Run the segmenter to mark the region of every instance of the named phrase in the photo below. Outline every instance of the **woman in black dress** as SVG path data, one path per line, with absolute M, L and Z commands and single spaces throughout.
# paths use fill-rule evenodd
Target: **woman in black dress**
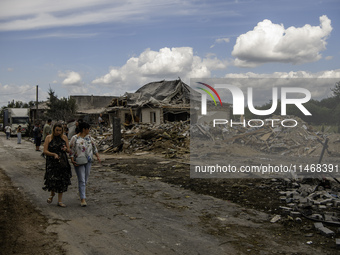
M 44 153 L 46 156 L 46 170 L 44 178 L 44 185 L 43 189 L 51 192 L 50 196 L 47 200 L 47 203 L 51 203 L 55 194 L 58 193 L 58 206 L 62 207 L 66 207 L 62 200 L 63 193 L 67 191 L 68 187 L 71 183 L 70 179 L 72 175 L 71 171 L 71 167 L 68 161 L 67 152 L 69 152 L 69 146 L 68 139 L 63 133 L 63 129 L 62 124 L 58 123 L 53 126 L 52 134 L 47 136 L 45 140 L 44 147 Z

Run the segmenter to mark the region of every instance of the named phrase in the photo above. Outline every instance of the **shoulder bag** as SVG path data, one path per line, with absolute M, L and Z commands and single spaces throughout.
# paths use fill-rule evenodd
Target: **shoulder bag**
M 77 157 L 75 161 L 77 165 L 84 165 L 88 163 L 88 159 L 84 156 L 81 156 Z

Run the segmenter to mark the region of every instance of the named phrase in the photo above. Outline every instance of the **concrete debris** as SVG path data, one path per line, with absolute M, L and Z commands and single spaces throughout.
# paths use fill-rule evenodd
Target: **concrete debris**
M 111 146 L 113 137 L 112 130 L 108 129 L 104 130 L 103 135 L 98 135 L 98 132 L 94 128 L 92 135 L 95 139 L 99 151 L 103 152 L 114 153 L 112 152 L 137 153 L 143 151 L 152 151 L 162 153 L 166 155 L 166 157 L 172 158 L 179 157 L 184 154 L 189 154 L 189 130 L 190 126 L 188 121 L 181 121 L 177 122 L 171 122 L 157 125 L 153 124 L 143 124 L 141 123 L 133 125 L 130 129 L 121 129 L 122 141 L 120 146 L 114 148 Z
M 324 227 L 322 223 L 320 222 L 316 222 L 315 224 L 314 222 L 314 226 L 318 231 L 319 229 Z
M 320 228 L 318 229 L 321 234 L 328 237 L 331 237 L 335 235 L 335 233 L 331 230 L 325 227 Z
M 286 185 L 285 190 L 280 191 L 279 201 L 286 204 L 286 206 L 280 206 L 281 211 L 281 215 L 277 215 L 272 219 L 285 215 L 292 217 L 296 217 L 295 220 L 299 219 L 299 223 L 303 220 L 298 216 L 303 216 L 309 220 L 315 221 L 314 226 L 317 233 L 332 238 L 337 235 L 340 224 L 340 184 L 329 180 L 323 180 L 317 185 L 315 184 L 315 180 L 301 180 L 301 184 L 291 181 L 291 183 L 286 181 Z M 340 248 L 340 243 L 336 242 L 337 248 Z M 292 184 L 299 184 L 299 188 Z M 337 230 L 333 227 L 337 225 Z M 312 232 L 308 234 L 312 237 Z M 326 228 L 325 224 L 329 225 Z M 330 229 L 334 228 L 334 230 Z
M 301 187 L 279 192 L 282 195 L 278 198 L 282 203 L 286 203 L 287 206 L 281 206 L 280 208 L 284 211 L 289 211 L 291 216 L 296 216 L 303 215 L 313 220 L 326 222 L 327 223 L 338 224 L 340 227 L 340 213 L 338 213 L 340 206 L 340 188 L 338 183 L 332 183 L 332 188 L 328 187 L 329 186 L 323 187 L 321 185 L 307 184 L 304 183 L 299 186 Z
M 281 216 L 279 215 L 275 215 L 270 221 L 271 223 L 275 223 L 279 221 L 281 218 Z
M 340 239 L 337 238 L 336 241 L 336 247 L 339 248 L 340 248 Z
M 319 156 L 321 152 L 326 136 L 318 132 L 314 132 L 310 126 L 299 118 L 294 116 L 286 116 L 286 119 L 291 119 L 295 120 L 296 127 L 292 128 L 288 127 L 278 126 L 278 124 L 284 120 L 282 116 L 273 116 L 272 118 L 275 122 L 264 123 L 260 122 L 256 124 L 253 120 L 251 125 L 256 127 L 245 127 L 241 124 L 233 125 L 232 127 L 227 125 L 217 125 L 213 128 L 211 124 L 197 124 L 192 126 L 191 131 L 191 136 L 201 139 L 215 140 L 222 140 L 229 144 L 237 143 L 249 146 L 261 152 L 285 155 L 302 156 Z M 334 138 L 331 134 L 327 151 L 330 156 L 340 156 L 340 139 L 335 134 Z

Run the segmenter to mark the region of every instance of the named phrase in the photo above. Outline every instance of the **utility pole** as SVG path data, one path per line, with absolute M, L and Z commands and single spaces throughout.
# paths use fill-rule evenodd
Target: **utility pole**
M 38 121 L 38 85 L 36 85 L 36 121 Z

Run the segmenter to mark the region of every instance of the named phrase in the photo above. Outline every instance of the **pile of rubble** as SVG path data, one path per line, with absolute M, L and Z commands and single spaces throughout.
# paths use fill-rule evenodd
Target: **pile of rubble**
M 314 183 L 307 183 L 307 181 L 302 183 L 286 179 L 286 189 L 280 192 L 281 195 L 279 199 L 284 205 L 280 207 L 282 213 L 274 216 L 271 220 L 272 224 L 284 219 L 294 220 L 298 222 L 301 222 L 303 218 L 315 221 L 314 226 L 317 232 L 325 236 L 332 238 L 339 236 L 340 230 L 340 187 L 339 182 L 332 182 L 326 179 L 324 179 L 317 184 L 315 184 L 316 179 L 313 180 Z M 336 244 L 340 249 L 340 239 L 336 239 Z M 306 236 L 313 236 L 313 232 L 309 233 L 306 233 Z
M 136 124 L 130 129 L 121 129 L 122 137 L 122 142 L 120 146 L 116 147 L 111 146 L 113 137 L 112 130 L 108 129 L 102 135 L 98 135 L 98 133 L 92 134 L 96 139 L 98 149 L 103 152 L 116 152 L 121 151 L 125 153 L 135 153 L 141 151 L 154 151 L 162 153 L 169 157 L 175 157 L 184 154 L 189 153 L 189 130 L 190 126 L 187 121 L 182 121 L 178 122 L 171 122 L 159 125 L 151 124 Z
M 297 156 L 320 155 L 326 136 L 321 133 L 313 131 L 310 126 L 299 118 L 291 116 L 287 116 L 287 119 L 294 119 L 297 124 L 295 127 L 272 126 L 272 121 L 262 126 L 258 124 L 259 127 L 244 127 L 241 125 L 233 125 L 232 127 L 224 125 L 216 125 L 216 127 L 212 127 L 211 125 L 198 124 L 193 126 L 191 130 L 191 137 L 199 139 L 222 140 L 229 144 L 236 143 L 249 146 L 259 151 L 269 153 L 278 153 L 282 155 L 292 155 Z M 328 153 L 331 155 L 336 156 L 340 155 L 340 136 L 333 136 L 329 142 Z M 272 119 L 276 119 L 281 121 L 283 120 L 281 116 L 273 116 Z M 257 124 L 253 121 L 252 126 Z
M 327 138 L 329 138 L 327 152 L 328 155 L 335 156 L 340 156 L 340 134 L 325 135 L 319 132 L 314 132 L 308 124 L 296 117 L 291 117 L 287 116 L 287 118 L 295 119 L 298 125 L 292 128 L 279 126 L 273 126 L 270 124 L 259 127 L 248 127 L 246 128 L 241 125 L 228 126 L 224 125 L 218 125 L 214 128 L 210 125 L 199 124 L 191 125 L 188 121 L 170 122 L 161 125 L 139 123 L 132 126 L 131 129 L 122 129 L 122 142 L 120 146 L 114 148 L 112 145 L 112 129 L 108 128 L 105 129 L 103 135 L 99 135 L 98 131 L 94 128 L 92 135 L 97 141 L 97 145 L 100 151 L 110 153 L 121 151 L 127 153 L 135 153 L 139 151 L 154 151 L 163 153 L 169 156 L 175 156 L 179 154 L 189 153 L 190 135 L 192 139 L 220 141 L 227 144 L 240 144 L 265 153 L 273 153 L 282 155 L 303 156 L 320 156 L 324 144 Z M 282 116 L 273 116 L 273 119 L 282 119 Z

